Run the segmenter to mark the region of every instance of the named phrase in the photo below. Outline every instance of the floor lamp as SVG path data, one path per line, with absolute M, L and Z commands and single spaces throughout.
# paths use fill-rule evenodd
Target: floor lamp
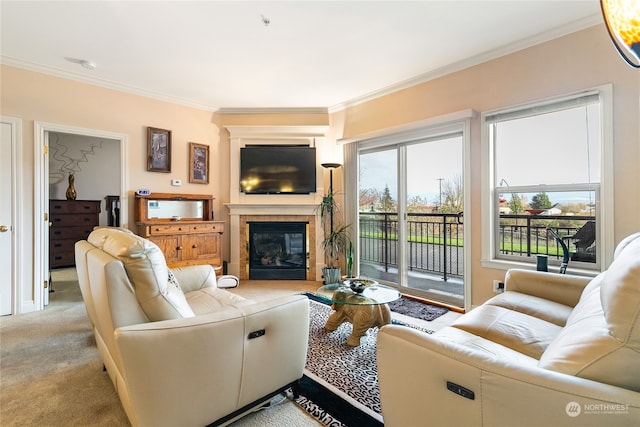
M 324 168 L 329 169 L 330 175 L 329 195 L 333 198 L 333 170 L 338 168 L 342 165 L 338 163 L 323 163 L 321 164 Z M 333 232 L 333 207 L 331 208 L 330 217 L 330 230 L 332 234 Z

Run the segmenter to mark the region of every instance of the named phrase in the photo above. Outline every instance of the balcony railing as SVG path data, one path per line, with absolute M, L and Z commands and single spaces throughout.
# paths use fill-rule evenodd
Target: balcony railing
M 463 228 L 460 214 L 442 214 L 416 213 L 407 215 L 407 239 L 409 264 L 408 268 L 413 271 L 441 274 L 445 281 L 449 276 L 462 277 L 464 264 L 463 237 Z M 386 273 L 390 267 L 398 267 L 398 218 L 396 213 L 361 212 L 359 216 L 360 232 L 360 260 L 382 265 Z
M 595 241 L 595 216 L 539 215 L 524 215 L 502 214 L 500 218 L 500 229 L 499 240 L 500 254 L 509 257 L 515 256 L 521 258 L 534 257 L 538 255 L 546 255 L 551 259 L 562 259 L 563 254 L 562 245 L 547 232 L 547 228 L 551 228 L 560 236 L 570 252 L 572 260 L 596 264 Z
M 463 227 L 461 214 L 413 213 L 407 215 L 408 268 L 413 271 L 436 274 L 442 277 L 445 281 L 450 277 L 461 278 L 464 272 L 464 252 Z M 499 236 L 500 254 L 507 258 L 517 257 L 523 261 L 535 263 L 535 257 L 540 254 L 546 255 L 552 260 L 562 260 L 563 254 L 561 244 L 546 234 L 548 227 L 557 232 L 568 247 L 574 261 L 583 248 L 576 246 L 578 233 L 588 222 L 596 220 L 593 216 L 527 215 L 509 215 L 500 215 L 500 227 Z M 394 213 L 368 212 L 359 212 L 360 237 L 360 261 L 381 265 L 386 273 L 391 268 L 398 268 L 398 216 Z M 583 257 L 580 261 L 595 263 L 595 253 L 582 250 Z

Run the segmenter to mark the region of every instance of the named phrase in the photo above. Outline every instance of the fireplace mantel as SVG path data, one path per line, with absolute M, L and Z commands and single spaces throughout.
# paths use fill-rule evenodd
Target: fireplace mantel
M 242 259 L 246 255 L 245 232 L 244 228 L 247 220 L 278 221 L 308 221 L 310 226 L 310 272 L 309 277 L 313 280 L 321 280 L 321 268 L 324 257 L 315 255 L 321 252 L 321 237 L 315 230 L 315 226 L 318 221 L 317 207 L 321 202 L 324 191 L 323 169 L 320 165 L 323 159 L 323 142 L 329 126 L 225 126 L 229 132 L 230 154 L 230 200 L 224 205 L 229 209 L 230 261 L 228 265 L 229 273 L 245 279 L 246 260 Z M 316 168 L 317 184 L 315 193 L 288 195 L 254 195 L 241 193 L 239 184 L 240 174 L 240 149 L 248 144 L 255 145 L 309 145 L 319 149 Z
M 321 236 L 316 231 L 316 226 L 319 222 L 318 217 L 317 204 L 304 203 L 294 204 L 232 203 L 224 204 L 229 209 L 230 223 L 230 261 L 228 265 L 228 272 L 237 276 L 241 279 L 248 279 L 248 264 L 246 242 L 246 225 L 248 221 L 304 221 L 309 223 L 309 233 L 307 237 L 310 243 L 309 248 L 309 270 L 307 277 L 311 280 L 321 281 L 321 267 L 324 257 L 316 255 L 322 252 L 321 245 Z

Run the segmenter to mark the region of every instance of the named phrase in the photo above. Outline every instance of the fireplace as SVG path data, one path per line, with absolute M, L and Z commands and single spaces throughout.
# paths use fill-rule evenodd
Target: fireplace
M 309 254 L 308 245 L 308 222 L 262 222 L 247 221 L 248 261 L 249 279 L 254 280 L 307 280 L 307 275 Z

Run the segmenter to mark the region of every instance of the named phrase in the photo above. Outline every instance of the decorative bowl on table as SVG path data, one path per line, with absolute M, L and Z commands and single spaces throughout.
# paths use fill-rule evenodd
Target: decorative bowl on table
M 374 280 L 355 278 L 349 279 L 344 282 L 347 286 L 349 286 L 352 291 L 356 293 L 361 293 L 369 286 L 373 285 L 377 283 Z

